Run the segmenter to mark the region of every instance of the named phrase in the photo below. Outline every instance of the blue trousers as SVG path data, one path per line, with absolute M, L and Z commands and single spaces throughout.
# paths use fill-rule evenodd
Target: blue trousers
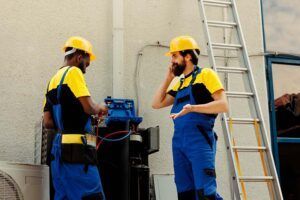
M 185 123 L 175 125 L 175 130 L 172 142 L 173 157 L 175 176 L 175 181 L 177 188 L 178 194 L 183 196 L 182 200 L 196 199 L 198 200 L 211 199 L 215 200 L 223 199 L 216 192 L 217 188 L 215 168 L 216 140 L 216 136 L 211 128 L 200 125 L 191 121 L 189 124 Z
M 74 164 L 66 163 L 61 161 L 61 135 L 57 134 L 53 142 L 51 153 L 54 158 L 51 162 L 51 168 L 53 184 L 55 191 L 55 200 L 70 200 L 93 199 L 97 199 L 105 200 L 102 186 L 101 181 L 98 170 L 96 165 L 89 165 L 88 170 L 84 170 L 85 166 L 84 164 Z M 100 197 L 102 194 L 102 199 Z

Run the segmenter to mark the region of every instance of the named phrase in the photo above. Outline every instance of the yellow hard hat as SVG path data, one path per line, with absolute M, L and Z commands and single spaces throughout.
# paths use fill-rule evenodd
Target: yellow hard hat
M 96 59 L 96 57 L 92 50 L 92 46 L 90 42 L 87 40 L 81 37 L 77 36 L 72 36 L 74 37 L 70 37 L 66 42 L 63 48 L 64 53 L 66 49 L 66 48 L 71 47 L 75 49 L 78 49 L 83 51 L 89 54 L 90 58 L 90 61 L 92 61 Z
M 170 43 L 170 50 L 164 55 L 169 56 L 171 56 L 171 52 L 172 53 L 180 51 L 189 50 L 196 50 L 196 49 L 200 50 L 199 46 L 193 38 L 189 36 L 179 36 L 174 38 L 173 38 Z

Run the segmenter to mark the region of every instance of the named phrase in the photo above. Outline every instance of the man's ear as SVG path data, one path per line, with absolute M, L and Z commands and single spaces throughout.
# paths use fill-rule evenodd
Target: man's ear
M 77 62 L 80 63 L 82 61 L 83 57 L 81 54 L 79 54 L 76 59 Z
M 190 54 L 188 54 L 184 57 L 185 61 L 190 61 L 191 63 L 192 59 L 192 58 Z

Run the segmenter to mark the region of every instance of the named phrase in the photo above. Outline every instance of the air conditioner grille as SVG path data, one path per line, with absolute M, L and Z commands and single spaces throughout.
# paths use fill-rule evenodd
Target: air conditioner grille
M 0 170 L 0 200 L 23 200 L 23 196 L 19 187 L 15 181 L 14 182 L 13 178 L 6 173 Z

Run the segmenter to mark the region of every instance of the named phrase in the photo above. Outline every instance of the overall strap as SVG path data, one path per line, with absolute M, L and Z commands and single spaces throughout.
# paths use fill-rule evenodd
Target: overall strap
M 203 69 L 195 65 L 194 68 L 194 70 L 192 74 L 192 79 L 190 83 L 191 86 L 194 82 L 198 74 L 201 73 L 202 70 Z M 185 78 L 181 77 L 183 78 L 180 78 L 180 84 L 178 88 L 179 91 L 182 86 Z
M 71 67 L 68 67 L 65 71 L 63 75 L 57 88 L 57 101 L 59 105 L 60 103 L 61 90 L 61 86 L 63 82 L 68 71 Z
M 195 82 L 197 75 L 201 73 L 202 70 L 203 69 L 197 66 L 194 66 L 195 70 L 194 68 L 194 71 L 192 75 L 192 79 L 190 83 L 190 85 L 193 85 L 194 81 Z
M 194 70 L 192 76 L 192 80 L 190 82 L 189 87 L 189 91 L 190 89 L 189 95 L 191 103 L 192 104 L 196 104 L 195 98 L 194 98 L 193 94 L 192 87 L 197 77 L 197 75 L 201 73 L 202 69 L 195 65 L 194 68 Z
M 180 90 L 183 84 L 184 80 L 184 78 L 182 76 L 180 79 L 180 84 L 178 88 L 178 90 Z

